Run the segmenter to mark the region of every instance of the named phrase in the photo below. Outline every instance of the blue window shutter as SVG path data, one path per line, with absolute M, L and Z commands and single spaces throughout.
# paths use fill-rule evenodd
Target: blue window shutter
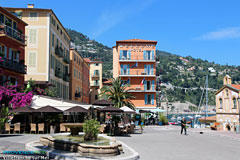
M 121 73 L 119 74 L 123 74 L 123 64 L 121 64 Z
M 12 59 L 12 50 L 13 49 L 9 48 L 9 57 L 7 58 Z
M 152 60 L 154 60 L 154 50 L 152 50 Z
M 124 50 L 120 50 L 120 61 L 122 59 L 123 51 Z
M 129 60 L 131 60 L 131 50 L 128 51 L 129 56 Z
M 128 69 L 127 67 L 128 73 L 129 76 L 130 74 L 130 64 L 127 65 Z
M 147 103 L 147 94 L 143 95 L 145 96 L 145 106 Z
M 154 87 L 155 89 L 154 84 L 154 80 L 152 80 L 152 90 L 155 90 Z
M 144 60 L 146 60 L 146 50 L 144 50 Z
M 148 81 L 144 80 L 144 90 L 147 90 L 147 82 Z
M 154 94 L 152 94 L 151 104 L 154 105 Z
M 145 63 L 144 67 L 144 71 L 147 75 L 147 65 Z
M 4 46 L 4 58 L 7 58 L 7 48 L 8 47 Z
M 151 66 L 151 75 L 153 75 L 153 63 Z

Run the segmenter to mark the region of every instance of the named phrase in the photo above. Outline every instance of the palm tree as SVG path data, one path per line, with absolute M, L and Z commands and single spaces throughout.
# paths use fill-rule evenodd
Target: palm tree
M 126 84 L 125 83 L 125 82 L 121 80 L 121 78 L 117 77 L 119 78 L 114 79 L 114 78 L 111 80 L 112 86 L 106 86 L 102 87 L 101 92 L 101 97 L 108 100 L 111 100 L 115 106 L 115 107 L 119 108 L 125 106 L 127 106 L 133 109 L 135 108 L 134 104 L 132 103 L 130 99 L 136 98 L 133 96 L 127 91 L 131 90 L 126 88 L 130 86 Z

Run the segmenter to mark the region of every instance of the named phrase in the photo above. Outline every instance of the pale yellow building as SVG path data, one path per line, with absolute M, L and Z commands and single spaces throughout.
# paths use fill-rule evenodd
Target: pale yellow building
M 99 97 L 100 91 L 100 90 L 102 87 L 102 62 L 100 61 L 92 61 L 88 58 L 84 58 L 84 59 L 88 64 L 90 68 L 89 74 L 90 88 L 90 103 L 92 104 L 97 100 L 99 100 L 100 96 Z
M 31 79 L 36 81 L 36 83 L 41 84 L 51 83 L 56 86 L 58 96 L 65 99 L 69 99 L 69 65 L 70 61 L 69 59 L 70 41 L 70 37 L 61 23 L 57 17 L 51 9 L 46 9 L 34 8 L 34 4 L 28 5 L 28 8 L 5 8 L 13 13 L 27 23 L 26 32 L 27 38 L 28 36 L 27 46 L 25 50 L 25 63 L 27 66 L 27 73 L 25 76 L 25 82 Z
M 216 92 L 216 123 L 217 121 L 220 125 L 218 126 L 218 130 L 223 130 L 227 131 L 227 130 L 231 131 L 235 131 L 237 125 L 239 125 L 239 116 L 240 112 L 239 107 L 239 99 L 240 89 L 240 85 L 236 84 L 232 84 L 232 80 L 231 77 L 227 75 L 228 76 L 225 76 L 223 81 L 224 81 L 223 87 Z

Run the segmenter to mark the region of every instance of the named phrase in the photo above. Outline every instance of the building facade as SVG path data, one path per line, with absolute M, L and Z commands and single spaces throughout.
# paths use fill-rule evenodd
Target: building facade
M 115 78 L 120 77 L 124 81 L 130 85 L 127 89 L 131 89 L 129 92 L 135 97 L 132 101 L 136 108 L 141 109 L 156 109 L 156 91 L 155 87 L 156 83 L 156 47 L 157 41 L 146 40 L 136 39 L 131 39 L 129 40 L 125 40 L 117 41 L 115 46 L 113 48 L 113 77 Z
M 217 121 L 220 125 L 218 127 L 219 130 L 225 130 L 225 131 L 229 130 L 231 131 L 235 131 L 237 125 L 239 125 L 239 120 L 240 122 L 239 116 L 240 114 L 239 105 L 240 85 L 234 84 L 232 84 L 232 82 L 231 77 L 227 75 L 227 76 L 224 77 L 224 83 L 223 87 L 216 92 L 216 123 Z
M 51 9 L 44 9 L 34 8 L 34 5 L 28 5 L 28 8 L 5 8 L 20 18 L 29 25 L 26 28 L 26 33 L 29 39 L 25 51 L 25 61 L 27 65 L 27 73 L 25 76 L 25 81 L 32 79 L 38 84 L 44 84 L 51 83 L 56 87 L 57 91 L 57 96 L 65 99 L 69 99 L 69 65 L 70 61 L 69 57 L 70 43 L 70 37 L 61 23 L 57 17 Z
M 25 26 L 27 26 L 27 23 L 18 18 L 5 9 L 1 7 L 0 8 L 0 54 L 2 61 L 0 64 L 1 73 L 0 74 L 0 85 L 4 85 L 7 82 L 16 85 L 24 85 L 24 74 L 26 74 L 26 67 L 24 62 L 25 56 L 26 37 L 25 34 Z
M 89 67 L 88 65 L 79 53 L 74 49 L 70 49 L 70 76 L 70 99 L 73 100 L 80 102 L 89 103 Z
M 90 86 L 90 103 L 92 104 L 97 100 L 99 100 L 100 89 L 102 88 L 102 62 L 100 61 L 92 61 L 88 58 L 84 58 L 85 60 L 88 64 L 90 68 L 89 76 Z

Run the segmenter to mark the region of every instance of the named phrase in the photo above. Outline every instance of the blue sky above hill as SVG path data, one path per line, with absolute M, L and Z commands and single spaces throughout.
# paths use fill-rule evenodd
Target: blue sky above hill
M 67 1 L 57 0 L 0 0 L 0 5 L 6 7 L 26 7 L 28 3 L 34 3 L 36 8 L 52 8 L 65 27 L 74 29 L 87 35 L 92 39 L 94 39 L 110 47 L 114 46 L 116 40 L 130 39 L 135 38 L 154 40 L 158 41 L 157 49 L 163 50 L 183 56 L 191 56 L 195 58 L 199 58 L 221 64 L 239 65 L 240 51 L 240 12 L 239 8 L 240 4 L 239 0 L 177 0 L 120 0 L 116 1 L 110 0 L 71 0 Z

